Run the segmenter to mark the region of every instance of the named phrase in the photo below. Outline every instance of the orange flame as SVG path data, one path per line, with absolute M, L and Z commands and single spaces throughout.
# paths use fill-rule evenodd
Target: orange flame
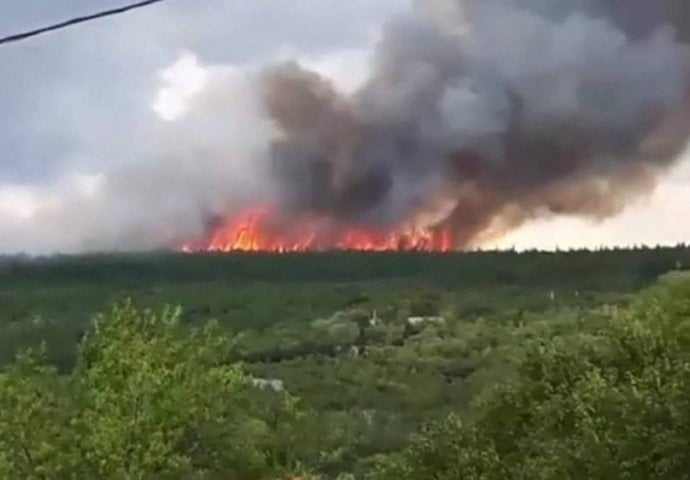
M 333 250 L 382 252 L 391 251 L 447 252 L 455 250 L 454 237 L 450 230 L 434 228 L 408 228 L 392 232 L 384 232 L 362 227 L 347 227 L 337 226 L 330 220 L 316 217 L 293 219 L 285 218 L 269 207 L 256 207 L 243 212 L 212 232 L 202 240 L 184 245 L 181 250 L 188 252 L 313 252 Z

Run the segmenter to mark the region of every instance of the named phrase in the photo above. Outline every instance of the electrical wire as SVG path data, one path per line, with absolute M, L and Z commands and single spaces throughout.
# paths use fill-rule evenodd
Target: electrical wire
M 132 10 L 142 8 L 157 3 L 162 2 L 166 0 L 146 0 L 115 8 L 84 16 L 76 17 L 59 23 L 20 33 L 0 38 L 0 45 L 4 45 L 24 40 L 33 37 L 57 30 L 63 29 L 71 26 L 90 21 L 110 16 L 121 14 Z

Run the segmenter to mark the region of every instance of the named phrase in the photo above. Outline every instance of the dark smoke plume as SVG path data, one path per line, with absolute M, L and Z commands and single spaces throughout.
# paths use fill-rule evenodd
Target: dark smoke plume
M 468 2 L 457 0 L 418 1 L 410 15 L 389 22 L 374 54 L 371 76 L 363 87 L 350 96 L 337 92 L 329 80 L 292 62 L 272 67 L 262 75 L 262 98 L 278 133 L 272 148 L 273 171 L 288 209 L 324 213 L 342 220 L 392 226 L 414 215 L 435 210 L 441 201 L 448 208 L 440 223 L 456 230 L 460 247 L 470 245 L 493 231 L 499 235 L 531 218 L 552 215 L 577 215 L 603 218 L 618 214 L 632 199 L 651 190 L 684 149 L 690 134 L 689 57 L 690 8 L 685 0 L 489 0 Z
M 326 76 L 328 59 L 296 61 L 269 66 L 197 65 L 195 56 L 179 60 L 203 80 L 191 92 L 166 79 L 158 100 L 169 94 L 177 107 L 166 116 L 132 117 L 135 135 L 89 135 L 91 124 L 85 128 L 84 157 L 99 159 L 94 171 L 66 171 L 50 185 L 10 191 L 9 210 L 0 184 L 0 251 L 69 252 L 170 248 L 206 238 L 235 216 L 257 206 L 281 206 L 287 211 L 272 220 L 298 230 L 305 225 L 292 220 L 317 218 L 326 225 L 325 244 L 346 226 L 400 229 L 413 225 L 452 228 L 461 249 L 493 240 L 531 220 L 570 215 L 598 220 L 614 216 L 654 189 L 685 149 L 690 132 L 690 0 L 410 0 L 413 4 L 408 14 L 392 19 L 384 26 L 359 89 L 339 83 L 362 75 Z M 321 74 L 304 67 L 311 63 Z

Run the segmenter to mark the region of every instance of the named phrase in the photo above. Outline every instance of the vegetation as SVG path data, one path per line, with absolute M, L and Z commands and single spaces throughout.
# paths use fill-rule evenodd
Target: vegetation
M 690 278 L 678 281 L 661 294 L 643 297 L 633 308 L 615 312 L 605 325 L 589 333 L 575 333 L 550 339 L 538 338 L 525 347 L 518 365 L 516 378 L 492 389 L 479 401 L 473 418 L 465 421 L 456 413 L 427 426 L 401 455 L 387 459 L 370 478 L 449 479 L 549 479 L 553 478 L 678 479 L 690 478 L 690 453 L 687 447 L 690 436 Z
M 690 276 L 681 272 L 658 276 L 690 264 L 690 250 L 680 247 L 671 249 L 543 254 L 486 253 L 454 256 L 329 254 L 322 256 L 178 256 L 169 254 L 0 260 L 0 353 L 5 366 L 0 375 L 0 479 L 272 479 L 311 473 L 323 479 L 487 479 L 690 478 L 690 323 Z

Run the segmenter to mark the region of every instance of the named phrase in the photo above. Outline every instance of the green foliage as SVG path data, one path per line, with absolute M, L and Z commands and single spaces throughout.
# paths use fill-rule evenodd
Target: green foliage
M 336 312 L 377 311 L 383 320 L 452 313 L 469 320 L 482 316 L 497 322 L 510 321 L 524 313 L 541 313 L 566 305 L 590 306 L 618 299 L 620 293 L 632 292 L 653 282 L 659 274 L 690 263 L 690 248 L 681 247 L 652 250 L 552 253 L 487 252 L 468 254 L 361 254 L 337 252 L 314 255 L 180 255 L 165 253 L 130 255 L 58 256 L 46 258 L 0 257 L 0 364 L 11 362 L 17 352 L 46 342 L 48 360 L 67 373 L 76 362 L 76 344 L 89 326 L 90 319 L 105 306 L 131 297 L 137 305 L 158 310 L 167 305 L 185 305 L 182 321 L 187 325 L 201 325 L 209 318 L 216 318 L 223 328 L 248 334 L 249 345 L 244 345 L 245 360 L 255 361 L 258 355 L 268 355 L 275 361 L 303 355 L 319 348 L 320 344 L 305 345 L 304 326 L 317 318 L 328 318 Z M 274 349 L 262 348 L 269 341 L 276 342 L 278 328 L 288 331 L 287 339 Z M 556 294 L 555 301 L 549 296 L 552 289 Z M 373 335 L 381 334 L 372 329 L 366 329 Z
M 466 255 L 365 255 L 345 254 L 266 256 L 187 256 L 167 255 L 64 257 L 36 260 L 0 258 L 0 365 L 6 365 L 0 374 L 0 478 L 15 479 L 251 479 L 272 480 L 296 475 L 323 480 L 351 479 L 646 478 L 681 478 L 688 467 L 683 447 L 688 434 L 687 352 L 688 282 L 682 274 L 670 275 L 651 293 L 634 293 L 656 279 L 656 274 L 690 263 L 690 248 L 673 249 L 529 254 L 491 252 Z M 114 302 L 119 306 L 90 323 L 93 313 Z M 410 326 L 409 316 L 442 316 Z M 262 379 L 259 384 L 282 388 L 255 388 L 249 375 Z M 169 304 L 186 306 L 184 312 L 164 307 Z M 34 346 L 12 363 L 13 355 Z
M 128 302 L 105 316 L 99 317 L 82 344 L 80 360 L 75 373 L 86 393 L 88 407 L 83 414 L 84 421 L 89 425 L 93 436 L 90 453 L 102 477 L 146 478 L 147 472 L 158 472 L 161 476 L 181 474 L 190 470 L 228 471 L 239 463 L 250 455 L 241 448 L 241 441 L 234 433 L 241 419 L 238 409 L 239 395 L 246 386 L 246 379 L 236 367 L 223 364 L 229 353 L 228 340 L 213 323 L 186 336 L 181 335 L 179 310 L 167 310 L 160 314 L 149 311 L 139 312 Z
M 502 465 L 500 457 L 486 437 L 475 427 L 467 425 L 456 415 L 452 414 L 445 419 L 425 426 L 420 434 L 413 437 L 412 444 L 406 451 L 404 456 L 396 455 L 383 459 L 377 463 L 367 477 L 372 480 L 393 480 L 397 478 L 414 479 L 445 480 L 465 479 L 470 480 L 486 480 L 504 478 L 511 478 L 510 471 Z
M 59 480 L 79 477 L 81 458 L 79 433 L 80 429 L 73 398 L 69 394 L 69 381 L 59 377 L 54 367 L 45 366 L 44 351 L 29 351 L 18 356 L 16 363 L 0 374 L 0 478 L 23 480 Z
M 160 314 L 135 309 L 129 302 L 98 318 L 82 343 L 78 365 L 72 375 L 60 378 L 53 368 L 45 366 L 41 357 L 25 354 L 0 377 L 1 387 L 0 438 L 3 479 L 98 478 L 110 479 L 189 478 L 193 475 L 221 473 L 227 478 L 250 478 L 266 472 L 263 455 L 257 447 L 266 433 L 247 408 L 249 384 L 243 373 L 235 366 L 226 364 L 229 342 L 214 323 L 185 335 L 181 330 L 179 310 L 167 310 Z
M 528 346 L 519 364 L 516 381 L 497 386 L 479 403 L 477 419 L 466 424 L 454 415 L 432 424 L 415 438 L 403 457 L 394 457 L 383 462 L 372 478 L 384 480 L 403 472 L 410 479 L 564 479 L 614 478 L 619 479 L 690 479 L 690 451 L 687 447 L 690 432 L 690 280 L 678 281 L 663 292 L 645 296 L 635 307 L 615 312 L 606 326 L 592 334 L 576 333 L 548 340 L 540 338 Z

